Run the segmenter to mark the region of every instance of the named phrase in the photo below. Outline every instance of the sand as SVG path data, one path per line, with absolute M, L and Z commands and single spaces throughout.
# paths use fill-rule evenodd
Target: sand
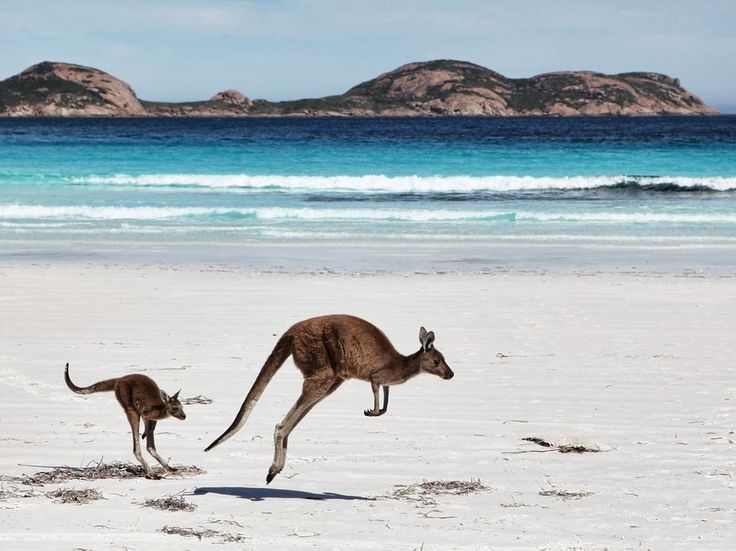
M 719 274 L 506 271 L 472 274 L 269 273 L 209 267 L 13 263 L 0 264 L 0 545 L 4 549 L 205 549 L 217 543 L 245 549 L 729 549 L 736 540 L 736 392 L 734 350 L 736 279 Z M 376 419 L 363 416 L 372 399 L 368 383 L 350 382 L 314 409 L 291 435 L 286 470 L 267 487 L 264 480 L 272 457 L 272 431 L 299 394 L 301 376 L 289 360 L 277 374 L 241 433 L 209 453 L 201 451 L 228 426 L 278 336 L 297 320 L 328 313 L 352 313 L 374 322 L 404 354 L 417 350 L 420 324 L 436 332 L 436 343 L 457 375 L 449 382 L 425 374 L 392 389 L 388 413 Z M 151 376 L 170 393 L 182 388 L 182 398 L 205 397 L 213 402 L 188 405 L 186 421 L 164 420 L 157 429 L 157 449 L 175 465 L 197 466 L 207 472 L 199 475 L 66 481 L 33 487 L 12 478 L 44 471 L 119 461 L 135 463 L 128 425 L 112 394 L 74 395 L 63 384 L 63 367 L 67 361 L 78 385 L 137 371 Z M 45 495 L 59 489 L 100 491 L 102 498 L 77 505 Z M 170 498 L 194 505 L 194 510 L 168 511 L 145 506 L 145 501 Z M 599 452 L 565 453 L 524 439 L 535 436 L 553 444 L 584 445 Z

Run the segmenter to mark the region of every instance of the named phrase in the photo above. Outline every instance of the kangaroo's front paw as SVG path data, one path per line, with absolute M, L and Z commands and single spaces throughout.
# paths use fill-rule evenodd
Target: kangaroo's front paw
M 371 417 L 378 416 L 382 415 L 383 412 L 379 410 L 379 411 L 374 410 L 370 409 L 368 409 L 364 411 L 364 415 L 367 416 Z
M 152 480 L 160 480 L 162 476 L 152 471 L 147 473 L 146 472 L 145 478 Z
M 166 465 L 165 468 L 169 473 L 177 473 L 179 469 L 177 467 L 169 466 L 171 465 Z
M 271 468 L 268 473 L 266 479 L 266 483 L 269 484 L 275 477 L 279 472 Z

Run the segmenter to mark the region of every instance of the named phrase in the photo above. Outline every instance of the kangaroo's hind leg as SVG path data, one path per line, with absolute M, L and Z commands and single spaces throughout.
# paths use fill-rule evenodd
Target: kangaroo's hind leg
M 330 375 L 330 379 L 313 377 L 304 380 L 302 394 L 280 424 L 276 426 L 274 433 L 274 459 L 268 473 L 266 481 L 270 483 L 273 479 L 283 468 L 285 464 L 287 444 L 289 435 L 295 427 L 317 403 L 333 392 L 342 384 L 343 380 Z
M 344 381 L 344 379 L 336 379 L 327 391 L 320 399 L 313 403 L 301 413 L 294 423 L 294 427 L 304 419 L 309 412 L 320 402 L 325 398 L 334 392 Z M 286 451 L 288 447 L 288 433 L 282 440 L 283 449 Z
M 155 437 L 154 435 L 157 421 L 152 420 L 145 420 L 145 434 L 147 445 L 146 445 L 148 453 L 152 456 L 169 472 L 176 472 L 176 469 L 170 466 L 157 452 L 155 444 Z
M 143 467 L 147 477 L 153 479 L 159 478 L 151 469 L 144 459 L 140 447 L 139 436 L 140 416 L 135 410 L 126 409 L 125 412 L 130 424 L 133 438 L 133 453 Z M 151 435 L 147 434 L 147 439 Z

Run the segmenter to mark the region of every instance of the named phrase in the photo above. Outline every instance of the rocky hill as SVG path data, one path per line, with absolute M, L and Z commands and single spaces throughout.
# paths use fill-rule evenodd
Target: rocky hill
M 142 116 L 147 114 L 132 88 L 124 82 L 102 71 L 85 66 L 63 63 L 43 62 L 30 67 L 19 74 L 0 82 L 0 114 L 14 116 Z
M 528 115 L 646 115 L 671 114 L 717 114 L 715 110 L 681 86 L 679 80 L 657 73 L 630 73 L 608 75 L 586 71 L 548 73 L 525 79 L 512 79 L 478 65 L 461 61 L 440 60 L 405 65 L 354 87 L 342 95 L 312 100 L 303 100 L 262 106 L 269 113 L 324 113 L 358 115 L 495 115 L 505 116 Z
M 236 90 L 221 91 L 208 100 L 182 103 L 151 102 L 139 100 L 127 84 L 99 70 L 72 64 L 46 62 L 35 65 L 0 83 L 0 115 L 18 116 L 51 115 L 156 116 L 278 116 L 282 115 L 405 116 L 631 115 L 690 114 L 718 114 L 715 110 L 681 86 L 678 79 L 656 73 L 627 73 L 608 75 L 587 71 L 554 72 L 523 79 L 512 79 L 481 66 L 462 61 L 439 60 L 405 65 L 354 87 L 343 94 L 321 98 L 278 102 L 251 100 Z

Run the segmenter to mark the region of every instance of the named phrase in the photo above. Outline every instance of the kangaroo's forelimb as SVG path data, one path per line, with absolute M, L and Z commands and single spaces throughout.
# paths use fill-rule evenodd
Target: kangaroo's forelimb
M 378 383 L 372 382 L 371 385 L 374 398 L 374 405 L 373 409 L 367 409 L 363 412 L 365 416 L 380 416 L 386 413 L 388 404 L 389 394 L 389 385 L 383 385 L 383 389 L 384 397 L 383 407 L 379 410 L 379 390 L 380 386 Z

